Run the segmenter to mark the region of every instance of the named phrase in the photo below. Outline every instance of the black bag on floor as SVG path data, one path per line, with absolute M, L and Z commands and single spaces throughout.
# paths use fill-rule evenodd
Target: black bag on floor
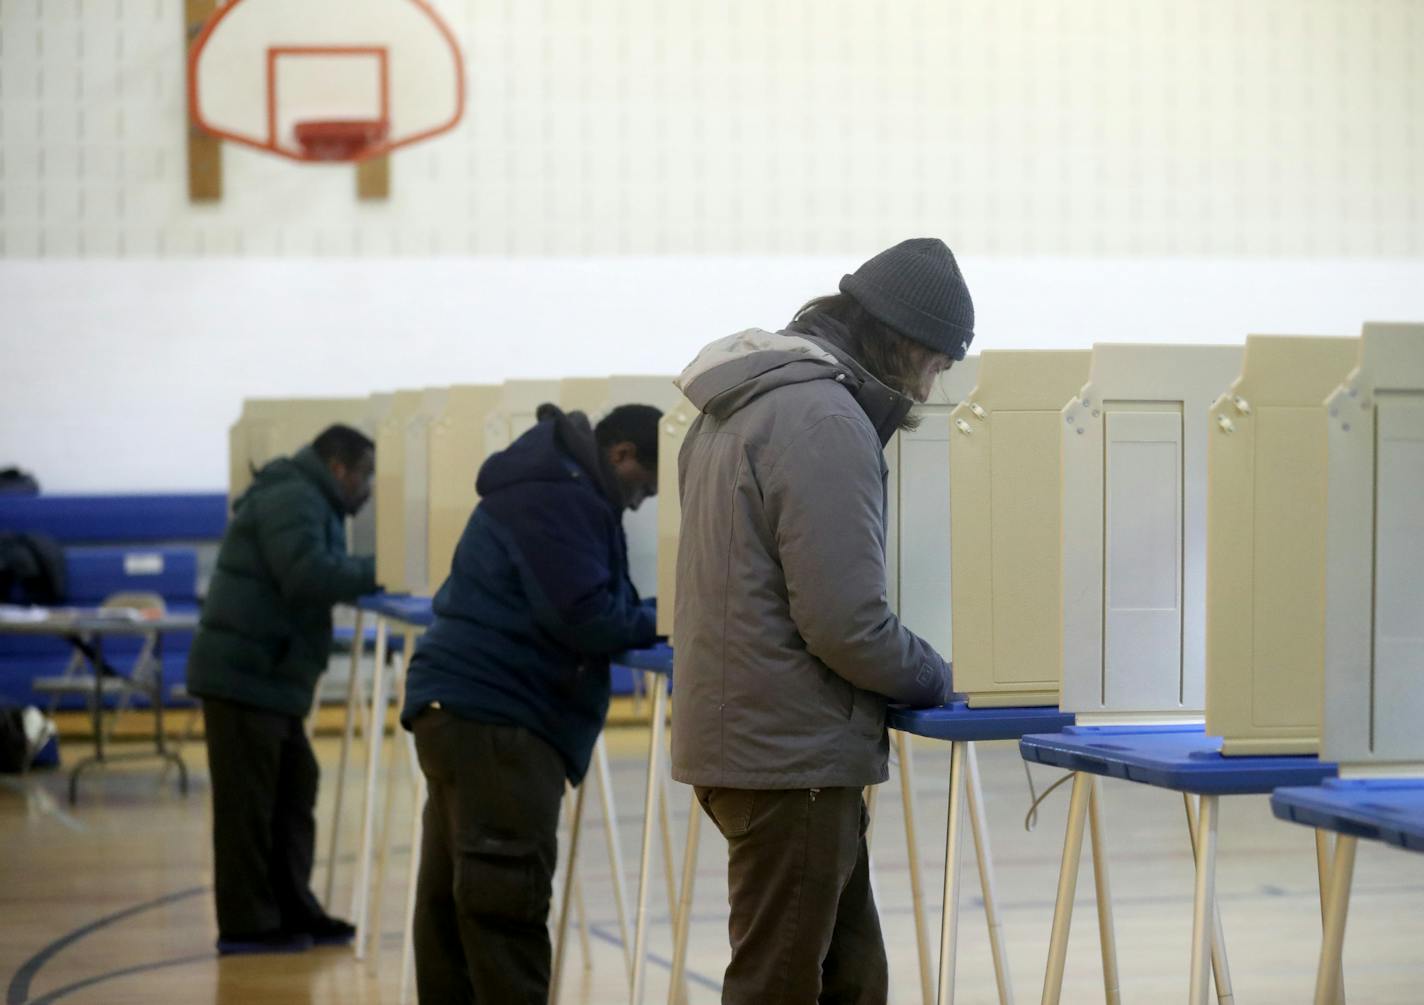
M 0 603 L 23 603 L 48 606 L 64 603 L 67 593 L 66 565 L 63 550 L 53 538 L 43 534 L 0 531 Z
M 28 751 L 28 740 L 25 732 L 22 709 L 14 706 L 0 706 L 0 773 L 19 773 L 25 769 Z

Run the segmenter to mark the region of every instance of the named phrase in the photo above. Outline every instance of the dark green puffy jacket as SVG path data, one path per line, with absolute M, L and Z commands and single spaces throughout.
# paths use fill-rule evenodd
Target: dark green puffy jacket
M 331 609 L 334 603 L 351 601 L 376 589 L 373 559 L 347 556 L 340 489 L 326 466 L 310 446 L 290 458 L 273 461 L 259 471 L 252 486 L 237 502 L 220 550 L 187 666 L 188 689 L 195 696 L 225 699 L 284 714 L 304 717 L 311 707 L 318 678 L 327 667 L 332 637 Z

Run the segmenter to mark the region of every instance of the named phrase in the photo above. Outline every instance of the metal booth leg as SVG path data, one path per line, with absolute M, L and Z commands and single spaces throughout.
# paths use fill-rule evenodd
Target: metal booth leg
M 1341 981 L 1341 961 L 1357 843 L 1357 838 L 1342 834 L 1337 838 L 1334 859 L 1329 878 L 1321 953 L 1317 974 L 1315 1005 L 1331 1005 Z
M 1056 1005 L 1060 1000 L 1065 969 L 1067 945 L 1071 922 L 1086 818 L 1092 790 L 1092 776 L 1078 772 L 1074 774 L 1068 816 L 1044 986 L 1041 1000 L 1044 1005 Z
M 951 742 L 951 756 L 949 778 L 949 797 L 943 894 L 943 912 L 939 952 L 938 999 L 939 1005 L 953 1005 L 957 942 L 960 846 L 962 826 L 962 802 L 965 744 L 961 742 Z

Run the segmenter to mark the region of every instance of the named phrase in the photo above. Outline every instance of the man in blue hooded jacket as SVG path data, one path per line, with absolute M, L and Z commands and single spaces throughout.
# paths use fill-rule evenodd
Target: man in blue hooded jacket
M 485 462 L 476 481 L 481 500 L 457 545 L 449 577 L 434 598 L 435 619 L 412 657 L 402 721 L 412 732 L 428 789 L 415 915 L 415 943 L 419 1000 L 446 1003 L 546 1003 L 552 954 L 546 925 L 556 856 L 556 829 L 565 780 L 582 781 L 609 702 L 609 657 L 624 649 L 649 645 L 655 640 L 655 616 L 630 584 L 622 514 L 656 492 L 658 409 L 641 404 L 617 407 L 593 429 L 582 414 L 544 405 L 535 427 Z

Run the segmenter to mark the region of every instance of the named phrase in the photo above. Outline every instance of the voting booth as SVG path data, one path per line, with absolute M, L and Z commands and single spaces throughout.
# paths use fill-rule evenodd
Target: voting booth
M 1424 570 L 1424 325 L 1366 324 L 1360 343 L 1358 365 L 1326 401 L 1328 502 L 1325 529 L 1324 713 L 1322 757 L 1349 765 L 1391 766 L 1414 761 L 1416 775 L 1424 758 Z
M 429 463 L 429 487 L 427 529 L 427 570 L 434 590 L 448 576 L 456 547 L 478 501 L 475 478 L 486 456 L 486 426 L 499 404 L 502 391 L 500 385 L 458 385 L 448 389 L 440 415 L 430 424 L 428 437 Z
M 1060 609 L 1061 605 L 1061 495 L 1059 485 L 1061 410 L 1089 378 L 1090 351 L 985 351 L 981 356 L 976 387 L 950 414 L 950 508 L 953 657 L 956 690 L 965 693 L 971 707 L 1054 705 L 1058 702 L 1061 677 Z
M 485 456 L 507 447 L 522 434 L 537 424 L 537 409 L 543 403 L 559 403 L 560 381 L 555 379 L 520 379 L 507 381 L 501 386 L 498 403 L 485 420 Z
M 1062 637 L 1063 655 L 1062 710 L 1076 713 L 1078 723 L 1202 716 L 1205 702 L 1206 511 L 1207 410 L 1241 368 L 1242 348 L 1227 346 L 1100 344 L 1093 347 L 1090 379 L 1064 408 L 1059 428 L 1062 454 Z
M 405 426 L 403 452 L 403 504 L 405 519 L 403 542 L 404 589 L 408 592 L 426 596 L 432 595 L 444 579 L 447 568 L 436 569 L 431 566 L 428 546 L 430 503 L 430 479 L 432 468 L 430 451 L 431 433 L 435 423 L 444 412 L 448 398 L 448 388 L 434 388 L 426 390 L 415 413 L 410 417 Z
M 950 412 L 971 392 L 978 378 L 979 360 L 976 354 L 956 363 L 936 383 L 928 400 L 913 410 L 920 423 L 916 429 L 899 431 L 885 450 L 890 471 L 887 546 L 887 587 L 890 604 L 907 627 L 926 640 L 948 661 L 951 651 L 950 595 L 951 591 L 950 525 L 946 515 L 950 509 L 950 475 L 949 464 Z
M 699 415 L 698 410 L 679 393 L 675 404 L 666 410 L 660 424 L 657 529 L 657 633 L 670 638 L 675 645 L 673 626 L 676 591 L 676 571 L 681 512 L 680 507 L 678 457 L 689 428 Z
M 401 390 L 393 394 L 375 434 L 377 460 L 373 494 L 376 530 L 376 580 L 387 592 L 405 592 L 407 571 L 405 562 L 407 521 L 405 481 L 406 426 L 419 410 L 426 394 L 425 390 Z
M 1325 401 L 1356 364 L 1358 339 L 1252 336 L 1247 339 L 1241 375 L 1214 404 L 1209 412 L 1206 658 L 1206 730 L 1223 738 L 1225 755 L 1310 754 L 1318 751 L 1324 657 L 1327 430 Z
M 367 398 L 245 399 L 239 419 L 229 429 L 229 501 L 234 500 L 250 487 L 253 471 L 278 457 L 289 456 L 310 443 L 329 425 L 341 423 L 371 432 L 367 425 Z

